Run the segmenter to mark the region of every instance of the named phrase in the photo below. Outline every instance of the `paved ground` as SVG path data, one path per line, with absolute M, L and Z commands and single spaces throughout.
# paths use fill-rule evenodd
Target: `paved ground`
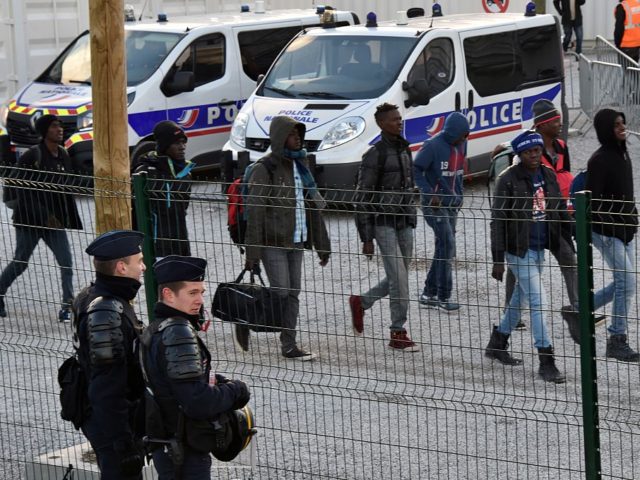
M 256 478 L 283 479 L 339 478 L 343 479 L 430 478 L 473 479 L 498 478 L 583 479 L 579 354 L 557 312 L 566 299 L 558 268 L 549 260 L 546 288 L 550 298 L 552 334 L 561 367 L 569 379 L 565 385 L 551 386 L 535 378 L 536 363 L 530 331 L 513 335 L 513 349 L 525 359 L 521 367 L 506 368 L 486 360 L 481 354 L 504 299 L 502 289 L 490 276 L 488 233 L 489 208 L 483 180 L 468 185 L 466 202 L 460 217 L 455 278 L 462 311 L 449 315 L 421 308 L 412 300 L 408 329 L 423 350 L 412 355 L 392 352 L 385 348 L 389 314 L 386 300 L 368 311 L 364 338 L 354 337 L 348 324 L 347 296 L 367 287 L 382 275 L 380 260 L 367 261 L 358 254 L 359 244 L 351 215 L 337 212 L 327 215 L 334 251 L 329 266 L 321 270 L 312 254 L 305 255 L 301 301 L 301 343 L 320 354 L 319 360 L 305 364 L 286 363 L 279 355 L 279 343 L 275 334 L 252 335 L 250 353 L 240 354 L 233 347 L 229 326 L 214 322 L 205 336 L 219 371 L 250 383 L 258 425 Z M 58 418 L 56 369 L 71 348 L 69 328 L 55 321 L 59 290 L 54 259 L 45 248 L 39 247 L 28 270 L 11 289 L 7 302 L 11 315 L 0 323 L 0 464 L 0 479 L 21 478 L 25 463 L 40 454 L 82 442 L 84 438 Z M 606 478 L 639 478 L 638 367 L 602 360 L 598 361 L 603 471 Z M 217 283 L 234 278 L 243 262 L 227 235 L 224 204 L 194 201 L 189 218 L 196 254 L 209 258 L 210 299 Z M 71 233 L 76 269 L 76 287 L 87 283 L 92 275 L 82 252 L 92 236 L 92 201 L 78 199 L 87 230 Z M 432 251 L 433 236 L 420 219 L 416 234 L 415 260 L 409 277 L 416 293 L 421 286 Z M 593 130 L 569 139 L 574 170 L 582 168 L 597 145 Z M 12 251 L 13 233 L 6 209 L 0 207 L 0 266 L 5 267 Z M 217 186 L 203 184 L 195 189 L 198 198 L 218 199 Z M 637 306 L 634 300 L 630 333 L 631 344 L 638 346 Z M 250 478 L 246 469 L 217 470 L 220 478 Z M 630 138 L 631 158 L 640 160 L 640 142 Z M 596 283 L 601 286 L 606 276 L 596 255 Z M 599 355 L 604 353 L 604 331 L 600 330 L 597 345 Z M 637 166 L 634 181 L 638 192 L 640 170 Z

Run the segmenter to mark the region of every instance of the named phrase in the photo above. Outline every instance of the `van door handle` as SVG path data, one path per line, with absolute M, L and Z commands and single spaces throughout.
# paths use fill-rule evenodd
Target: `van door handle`
M 461 110 L 461 97 L 460 92 L 456 92 L 455 97 L 455 105 L 454 109 L 457 113 L 458 112 Z
M 474 106 L 474 99 L 473 92 L 474 91 L 470 90 L 468 92 L 468 110 L 473 110 Z
M 227 101 L 223 101 L 219 102 L 220 107 L 221 106 L 225 106 L 234 105 L 235 103 L 235 101 L 231 100 Z

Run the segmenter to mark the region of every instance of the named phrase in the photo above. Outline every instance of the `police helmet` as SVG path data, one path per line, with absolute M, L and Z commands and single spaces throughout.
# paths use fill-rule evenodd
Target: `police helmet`
M 214 448 L 211 453 L 217 460 L 227 462 L 232 460 L 243 450 L 250 444 L 252 438 L 256 433 L 254 416 L 252 411 L 247 404 L 241 409 L 231 411 L 227 413 L 228 417 L 226 424 L 227 432 L 230 438 L 229 442 L 222 448 Z

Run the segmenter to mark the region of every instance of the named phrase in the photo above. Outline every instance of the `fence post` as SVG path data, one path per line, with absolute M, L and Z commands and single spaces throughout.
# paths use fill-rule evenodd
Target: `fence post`
M 581 359 L 582 395 L 584 444 L 584 456 L 587 480 L 601 480 L 601 458 L 599 428 L 598 395 L 595 338 L 593 282 L 593 266 L 591 224 L 591 191 L 582 191 L 577 194 L 575 203 L 579 298 L 579 312 L 581 339 L 580 355 Z
M 154 272 L 152 266 L 155 260 L 155 250 L 151 224 L 150 204 L 147 189 L 147 174 L 144 172 L 133 174 L 134 200 L 135 200 L 136 222 L 136 228 L 145 235 L 143 242 L 143 253 L 146 269 L 144 273 L 146 302 L 149 318 L 152 318 L 154 307 L 157 300 L 157 284 Z

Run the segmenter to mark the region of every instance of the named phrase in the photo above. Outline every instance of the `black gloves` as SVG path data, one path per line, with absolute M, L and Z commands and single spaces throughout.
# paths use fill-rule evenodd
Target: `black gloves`
M 244 382 L 238 380 L 234 380 L 227 383 L 234 391 L 235 395 L 235 400 L 232 406 L 232 409 L 235 410 L 243 408 L 250 400 L 250 392 L 247 386 Z
M 114 451 L 120 455 L 120 470 L 123 476 L 135 476 L 141 473 L 144 463 L 144 454 L 134 442 L 130 439 L 125 439 L 114 442 Z

